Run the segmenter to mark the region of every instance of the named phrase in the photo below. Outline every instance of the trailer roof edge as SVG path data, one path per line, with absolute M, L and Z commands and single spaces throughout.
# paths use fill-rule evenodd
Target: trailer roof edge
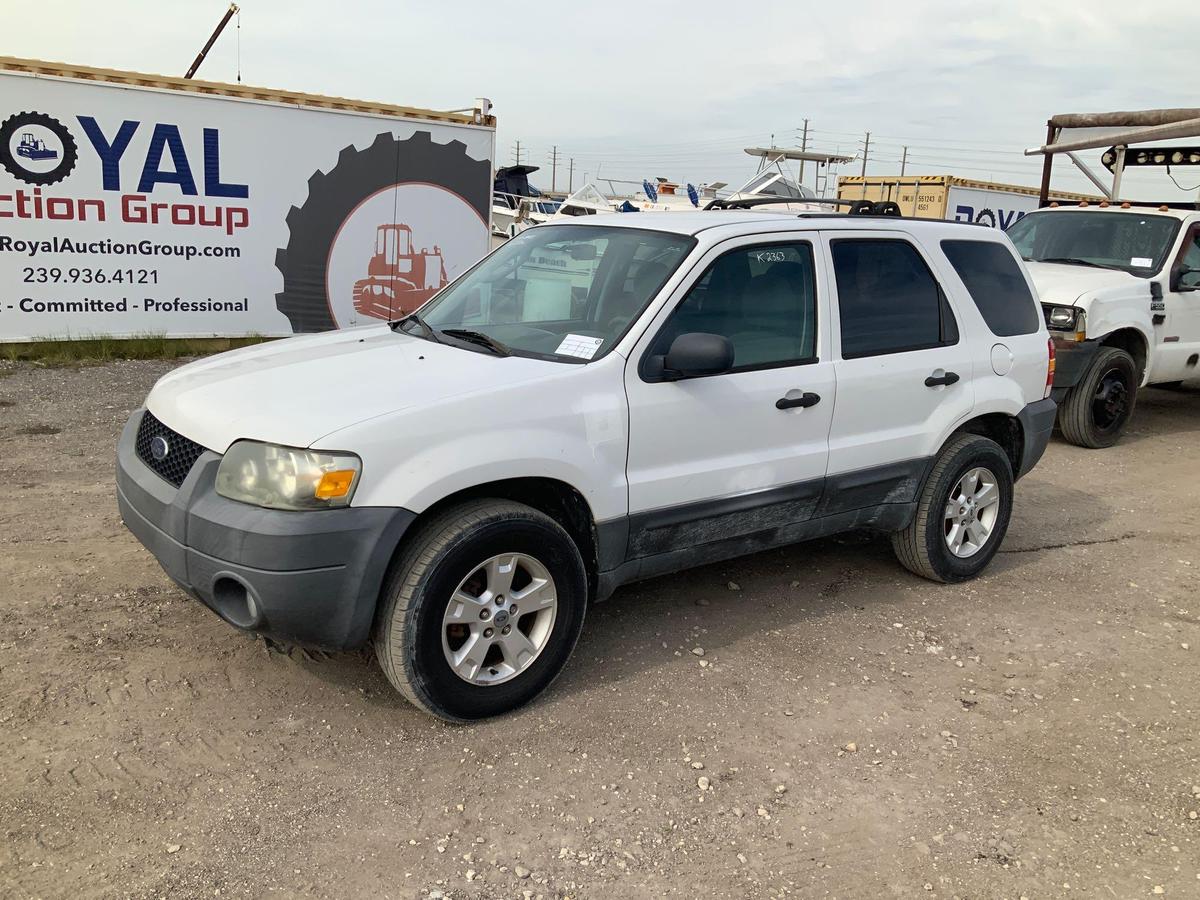
M 277 89 L 183 78 L 5 56 L 0 56 L 0 72 L 15 72 L 33 75 L 79 79 L 126 86 L 175 90 L 206 96 L 221 96 L 294 105 L 300 107 L 415 118 L 469 125 L 495 126 L 495 116 L 487 115 L 478 122 L 472 113 L 450 112 Z

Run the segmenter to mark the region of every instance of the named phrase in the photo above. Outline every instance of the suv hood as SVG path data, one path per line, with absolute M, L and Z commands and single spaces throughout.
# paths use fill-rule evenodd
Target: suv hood
M 1029 261 L 1026 266 L 1035 284 L 1040 302 L 1065 306 L 1073 306 L 1086 295 L 1103 294 L 1108 297 L 1115 294 L 1144 293 L 1144 280 L 1125 272 L 1078 265 Z
M 518 357 L 501 357 L 433 342 L 377 325 L 293 338 L 224 353 L 183 366 L 160 379 L 147 398 L 147 408 L 167 426 L 207 448 L 223 454 L 236 439 L 253 439 L 308 448 L 323 436 L 366 419 L 483 390 L 502 389 L 561 369 L 562 363 Z

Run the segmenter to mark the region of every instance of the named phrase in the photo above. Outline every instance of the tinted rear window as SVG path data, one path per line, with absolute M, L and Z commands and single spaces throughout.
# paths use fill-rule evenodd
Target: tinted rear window
M 838 294 L 842 357 L 846 359 L 918 350 L 957 343 L 957 327 L 940 287 L 919 253 L 912 245 L 901 239 L 835 239 L 831 244 Z
M 1001 244 L 994 242 L 966 240 L 946 240 L 941 242 L 942 249 L 960 277 L 993 334 L 997 336 L 1010 336 L 1034 333 L 1039 329 L 1041 320 L 1039 308 L 1018 265 L 1011 252 Z

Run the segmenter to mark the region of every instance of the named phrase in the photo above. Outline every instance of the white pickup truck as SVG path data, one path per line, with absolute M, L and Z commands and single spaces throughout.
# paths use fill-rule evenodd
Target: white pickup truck
M 560 672 L 580 633 L 587 604 L 627 582 L 852 528 L 889 533 L 901 563 L 922 576 L 949 583 L 975 577 L 999 550 L 1014 503 L 1013 483 L 1039 461 L 1053 426 L 1049 337 L 1021 262 L 1001 232 L 967 225 L 870 216 L 684 212 L 661 216 L 610 215 L 534 227 L 504 244 L 411 315 L 390 323 L 281 341 L 188 364 L 162 378 L 125 428 L 118 450 L 118 500 L 123 520 L 178 583 L 237 628 L 333 649 L 373 642 L 385 674 L 408 699 L 445 720 L 464 721 L 504 712 L 534 697 Z
M 1081 202 L 1078 206 L 1051 207 L 1026 215 L 1006 232 L 1024 259 L 1035 283 L 1058 355 L 1053 395 L 1059 404 L 1059 428 L 1070 442 L 1093 449 L 1115 444 L 1131 419 L 1139 386 L 1179 387 L 1183 380 L 1200 376 L 1200 210 L 1194 206 L 1142 205 Z

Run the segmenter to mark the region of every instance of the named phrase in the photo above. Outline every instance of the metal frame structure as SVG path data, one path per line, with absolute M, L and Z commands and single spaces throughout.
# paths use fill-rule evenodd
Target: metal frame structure
M 1046 144 L 1025 150 L 1025 156 L 1043 155 L 1044 159 L 1039 199 L 1039 206 L 1048 206 L 1053 155 L 1062 153 L 1111 201 L 1119 201 L 1127 149 L 1131 146 L 1155 141 L 1200 136 L 1200 107 L 1085 114 L 1064 114 L 1051 117 L 1047 122 Z M 1116 149 L 1110 187 L 1078 156 L 1078 151 L 1109 147 Z M 1106 129 L 1103 133 L 1075 139 L 1064 140 L 1064 131 Z

